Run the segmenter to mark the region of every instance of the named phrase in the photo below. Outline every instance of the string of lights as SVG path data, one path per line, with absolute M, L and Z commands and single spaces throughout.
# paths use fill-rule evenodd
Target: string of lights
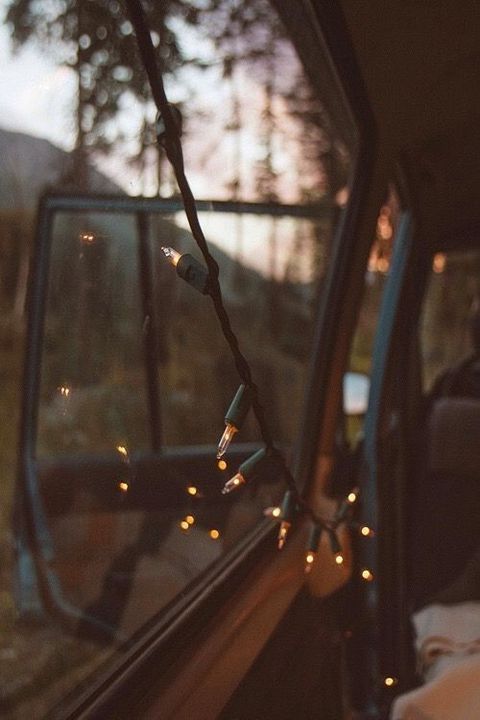
M 224 336 L 230 348 L 238 373 L 245 385 L 250 388 L 252 395 L 252 405 L 260 430 L 261 435 L 266 447 L 272 447 L 273 443 L 265 417 L 265 413 L 259 398 L 258 389 L 253 380 L 249 364 L 239 347 L 238 339 L 232 329 L 229 317 L 224 305 L 219 280 L 219 269 L 218 264 L 211 254 L 199 220 L 194 197 L 185 173 L 181 138 L 181 124 L 178 110 L 168 102 L 161 73 L 157 63 L 157 59 L 144 12 L 141 3 L 136 0 L 125 0 L 132 24 L 135 30 L 139 51 L 149 82 L 158 112 L 159 120 L 157 124 L 157 138 L 172 166 L 184 205 L 185 212 L 193 237 L 203 256 L 207 267 L 208 279 L 208 294 L 211 298 Z M 195 275 L 195 270 L 190 271 Z
M 230 349 L 237 370 L 242 382 L 225 416 L 225 428 L 217 449 L 217 459 L 221 462 L 235 434 L 239 432 L 251 407 L 257 421 L 264 446 L 241 464 L 236 474 L 224 484 L 223 493 L 227 494 L 272 471 L 286 480 L 287 489 L 280 507 L 268 509 L 265 514 L 279 523 L 278 544 L 279 549 L 283 548 L 290 528 L 296 516 L 308 515 L 312 522 L 305 558 L 305 570 L 309 572 L 316 556 L 322 536 L 325 532 L 338 565 L 342 565 L 344 559 L 337 531 L 341 524 L 351 522 L 352 507 L 358 496 L 358 489 L 352 490 L 339 506 L 333 518 L 319 517 L 298 492 L 295 481 L 280 451 L 275 447 L 248 361 L 241 350 L 224 304 L 219 279 L 219 266 L 211 254 L 199 220 L 194 197 L 185 173 L 181 137 L 182 127 L 181 116 L 178 110 L 168 102 L 161 73 L 143 9 L 140 0 L 125 0 L 135 32 L 139 51 L 149 82 L 158 113 L 156 128 L 158 141 L 172 166 L 181 195 L 192 235 L 203 257 L 206 267 L 188 253 L 182 254 L 170 247 L 162 247 L 163 254 L 175 268 L 179 276 L 202 294 L 210 296 L 224 337 Z M 187 531 L 192 523 L 187 516 L 180 526 Z

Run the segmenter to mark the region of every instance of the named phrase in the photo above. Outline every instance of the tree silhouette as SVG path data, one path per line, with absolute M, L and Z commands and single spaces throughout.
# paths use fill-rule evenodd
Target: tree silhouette
M 122 140 L 121 132 L 111 122 L 121 108 L 122 100 L 133 97 L 137 101 L 154 117 L 147 80 L 138 56 L 133 29 L 122 4 L 116 0 L 93 0 L 87 3 L 77 0 L 54 0 L 48 3 L 40 3 L 35 0 L 11 0 L 7 6 L 6 22 L 11 32 L 14 50 L 30 42 L 34 42 L 58 63 L 69 67 L 75 71 L 78 85 L 75 123 L 76 133 L 74 177 L 69 178 L 71 184 L 81 187 L 87 186 L 86 162 L 91 149 L 105 153 L 116 143 Z M 188 10 L 183 0 L 172 0 L 162 3 L 152 1 L 143 3 L 148 18 L 154 43 L 159 48 L 158 61 L 163 73 L 171 74 L 180 66 L 182 58 L 175 33 L 169 28 L 169 20 L 178 15 L 183 16 Z
M 339 139 L 333 136 L 324 110 L 304 77 L 278 15 L 267 0 L 205 0 L 201 3 L 184 0 L 147 1 L 143 3 L 157 52 L 159 67 L 165 75 L 173 76 L 186 64 L 202 68 L 209 62 L 196 56 L 194 47 L 187 48 L 181 33 L 190 26 L 197 34 L 213 42 L 217 55 L 214 62 L 223 64 L 226 80 L 240 68 L 263 86 L 269 99 L 266 104 L 271 107 L 274 97 L 282 99 L 284 108 L 297 123 L 299 199 L 311 199 L 329 192 L 333 195 L 345 185 L 349 160 Z M 108 153 L 113 146 L 120 146 L 127 140 L 119 125 L 112 122 L 124 104 L 137 100 L 138 129 L 136 149 L 129 156 L 140 170 L 150 165 L 157 151 L 153 131 L 155 112 L 144 70 L 139 60 L 133 29 L 123 4 L 117 0 L 52 0 L 48 3 L 40 3 L 35 0 L 8 0 L 6 17 L 15 50 L 33 41 L 58 63 L 70 67 L 76 74 L 78 91 L 75 113 L 76 144 L 73 174 L 65 182 L 78 187 L 87 187 L 87 160 L 91 151 Z M 261 139 L 266 148 L 266 156 L 254 170 L 260 197 L 276 195 L 272 187 L 274 164 L 266 135 L 266 126 L 275 127 L 274 115 L 264 120 Z

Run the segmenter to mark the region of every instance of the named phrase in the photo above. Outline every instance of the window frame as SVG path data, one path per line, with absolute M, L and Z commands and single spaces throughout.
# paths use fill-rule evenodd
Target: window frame
M 36 453 L 45 324 L 48 303 L 50 259 L 56 213 L 115 213 L 133 216 L 137 223 L 138 233 L 136 240 L 141 252 L 137 278 L 143 312 L 153 303 L 152 265 L 148 257 L 148 220 L 151 215 L 163 216 L 184 211 L 181 199 L 142 198 L 119 195 L 85 194 L 80 195 L 51 192 L 45 194 L 40 201 L 35 242 L 34 271 L 31 284 L 29 310 L 23 393 L 23 403 L 20 432 L 18 480 L 17 484 L 18 508 L 28 508 L 29 527 L 26 542 L 19 541 L 19 552 L 28 559 L 29 573 L 35 569 L 33 587 L 38 587 L 39 593 L 34 600 L 37 615 L 43 606 L 69 628 L 83 617 L 82 613 L 65 600 L 55 571 L 50 568 L 50 560 L 55 553 L 42 498 L 40 494 Z M 193 455 L 200 461 L 214 456 L 216 448 L 211 445 L 166 446 L 162 444 L 160 394 L 155 335 L 157 329 L 153 312 L 154 322 L 148 327 L 151 331 L 145 339 L 144 365 L 147 412 L 150 422 L 150 449 L 138 454 L 139 458 L 148 457 L 149 451 L 167 463 L 186 460 Z M 196 202 L 199 212 L 234 213 L 317 220 L 328 219 L 332 209 L 327 205 L 291 205 L 276 203 L 201 200 Z M 195 587 L 183 594 L 181 600 L 168 604 L 163 618 L 163 608 L 159 608 L 159 627 L 170 623 L 172 616 L 170 605 L 178 604 L 178 611 L 182 612 L 211 586 L 217 574 L 221 575 L 244 556 L 244 545 L 256 541 L 258 528 L 263 533 L 271 532 L 271 523 L 266 517 L 238 543 L 238 547 L 230 550 L 195 582 Z M 85 456 L 75 455 L 42 456 L 41 463 L 75 463 L 76 459 L 110 459 L 103 453 L 93 452 Z M 241 462 L 261 445 L 255 442 L 237 442 L 230 453 L 232 462 Z M 18 582 L 22 590 L 26 583 L 22 573 Z M 23 523 L 19 523 L 21 537 L 24 531 Z
M 317 52 L 331 60 L 338 86 L 342 90 L 358 131 L 358 150 L 351 187 L 351 196 L 333 242 L 334 253 L 328 269 L 325 289 L 315 329 L 315 347 L 310 365 L 310 390 L 300 432 L 301 439 L 293 469 L 301 487 L 307 488 L 317 458 L 320 429 L 326 430 L 324 421 L 332 397 L 340 396 L 341 377 L 331 371 L 338 356 L 347 356 L 339 335 L 339 320 L 345 319 L 348 336 L 353 330 L 355 311 L 353 299 L 359 293 L 363 278 L 358 279 L 370 246 L 372 224 L 384 185 L 379 179 L 380 172 L 376 166 L 376 133 L 364 86 L 356 62 L 339 3 L 326 6 L 319 1 L 302 0 L 298 4 L 304 19 L 312 20 L 311 29 L 317 44 Z M 104 676 L 97 677 L 84 694 L 62 700 L 61 717 L 103 717 L 122 708 L 122 715 L 154 681 L 156 695 L 162 687 L 158 673 L 158 659 L 177 659 L 184 646 L 176 640 L 188 626 L 188 636 L 200 634 L 207 623 L 214 622 L 219 607 L 229 604 L 232 594 L 245 594 L 246 577 L 268 575 L 268 562 L 275 566 L 288 564 L 295 549 L 295 538 L 280 559 L 271 543 L 272 528 L 268 521 L 242 544 L 236 557 L 225 567 L 216 568 L 216 574 L 188 606 L 179 610 L 166 629 L 163 622 L 153 624 L 149 631 L 141 633 L 130 649 L 116 664 L 109 663 Z M 27 458 L 35 440 L 25 419 L 33 416 L 28 393 L 38 384 L 34 362 L 26 365 L 21 451 Z M 41 302 L 42 288 L 37 287 L 30 293 L 32 333 L 28 336 L 27 357 L 41 341 L 39 330 L 44 310 Z M 48 277 L 48 257 L 39 249 L 35 261 L 43 270 L 44 277 Z M 320 61 L 316 53 L 310 59 L 310 74 L 315 73 Z M 341 310 L 345 297 L 345 287 L 350 289 L 348 308 Z M 48 210 L 40 217 L 39 230 L 44 231 Z M 303 578 L 292 584 L 292 597 L 296 592 Z M 377 188 L 376 196 L 368 197 L 372 186 Z M 292 38 L 298 49 L 302 38 Z M 371 209 L 365 217 L 365 203 Z M 28 477 L 28 463 L 24 470 Z
M 33 264 L 35 271 L 29 294 L 28 339 L 24 374 L 22 416 L 20 431 L 20 459 L 35 458 L 44 328 L 48 296 L 50 256 L 55 213 L 72 212 L 110 213 L 127 214 L 136 218 L 140 260 L 139 265 L 139 275 L 142 309 L 145 313 L 153 302 L 153 290 L 151 274 L 152 262 L 148 255 L 148 220 L 150 215 L 162 216 L 182 212 L 184 208 L 181 199 L 147 198 L 130 197 L 125 195 L 85 194 L 80 195 L 49 192 L 42 197 L 39 204 Z M 317 220 L 328 219 L 331 209 L 319 203 L 308 205 L 284 204 L 276 203 L 212 200 L 204 199 L 195 202 L 200 214 L 204 212 L 261 215 Z M 148 414 L 150 421 L 151 452 L 159 452 L 164 446 L 161 431 L 161 416 L 158 372 L 154 334 L 157 328 L 149 326 L 144 355 L 145 361 Z

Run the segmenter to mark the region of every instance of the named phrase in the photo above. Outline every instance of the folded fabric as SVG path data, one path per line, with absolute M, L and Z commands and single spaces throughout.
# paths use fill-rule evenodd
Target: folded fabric
M 480 651 L 480 603 L 474 602 L 464 602 L 449 606 L 437 604 L 427 606 L 413 615 L 412 620 L 415 631 L 415 645 L 417 654 L 419 674 L 427 681 L 436 678 L 444 665 L 441 661 L 444 656 L 460 658 L 473 653 Z
M 464 602 L 453 605 L 430 605 L 415 613 L 412 619 L 415 628 L 418 669 L 426 682 L 422 687 L 398 697 L 392 707 L 390 718 L 394 720 L 475 720 L 480 717 L 480 602 Z
M 399 696 L 394 702 L 390 716 L 391 720 L 477 720 L 480 716 L 480 654 L 456 659 L 454 666 L 449 668 L 443 667 L 441 674 L 420 688 Z

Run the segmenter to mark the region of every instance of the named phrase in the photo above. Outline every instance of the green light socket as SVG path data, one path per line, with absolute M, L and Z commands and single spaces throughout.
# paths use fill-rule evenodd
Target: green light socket
M 280 515 L 282 521 L 291 522 L 296 512 L 297 505 L 295 496 L 289 489 L 284 495 L 281 507 L 281 517 Z
M 307 550 L 313 552 L 317 552 L 319 547 L 320 542 L 323 530 L 322 526 L 318 524 L 313 524 L 310 530 L 307 546 Z
M 182 254 L 176 266 L 177 274 L 190 285 L 203 294 L 208 294 L 209 288 L 209 277 L 208 272 L 202 264 L 191 255 L 187 253 L 186 254 Z
M 242 463 L 237 472 L 242 475 L 245 480 L 249 480 L 256 475 L 261 472 L 264 467 L 268 464 L 269 459 L 266 448 L 262 448 Z
M 342 552 L 342 548 L 335 531 L 331 529 L 328 529 L 328 532 L 331 550 L 334 555 L 338 554 Z
M 249 386 L 242 384 L 238 389 L 228 410 L 225 416 L 225 423 L 233 426 L 238 430 L 241 428 L 251 406 L 253 391 Z

